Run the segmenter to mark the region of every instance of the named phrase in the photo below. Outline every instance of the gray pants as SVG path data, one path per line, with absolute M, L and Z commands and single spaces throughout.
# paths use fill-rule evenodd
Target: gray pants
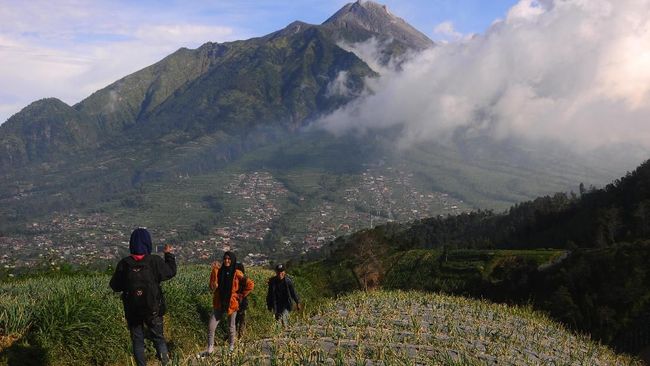
M 286 308 L 280 312 L 275 314 L 275 318 L 282 327 L 284 328 L 288 327 L 289 323 L 289 312 Z
M 221 319 L 228 312 L 215 309 L 209 321 L 208 338 L 208 350 L 212 350 L 214 346 L 214 340 L 215 332 Z M 237 312 L 233 312 L 228 318 L 229 324 L 229 345 L 234 348 L 234 344 L 236 337 L 236 318 Z

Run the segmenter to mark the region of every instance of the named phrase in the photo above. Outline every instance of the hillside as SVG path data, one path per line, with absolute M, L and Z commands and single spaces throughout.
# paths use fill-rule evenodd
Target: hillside
M 441 291 L 513 303 L 526 303 L 546 312 L 572 328 L 590 333 L 595 339 L 629 352 L 647 352 L 649 341 L 650 290 L 647 280 L 650 257 L 650 218 L 647 214 L 650 180 L 650 160 L 603 189 L 582 189 L 579 196 L 560 193 L 517 204 L 504 213 L 482 211 L 446 217 L 434 217 L 407 224 L 387 224 L 339 238 L 323 249 L 328 259 L 304 266 L 307 270 L 322 271 L 322 276 L 339 278 L 334 283 L 349 288 L 385 286 L 396 288 Z
M 427 365 L 445 365 L 468 364 L 472 365 L 503 364 L 571 363 L 598 365 L 634 363 L 629 359 L 612 355 L 605 347 L 595 345 L 584 337 L 572 335 L 562 327 L 543 316 L 528 309 L 515 308 L 457 297 L 416 292 L 379 292 L 360 292 L 340 298 L 333 304 L 327 304 L 302 324 L 296 324 L 285 337 L 272 340 L 271 345 L 280 349 L 287 344 L 296 350 L 294 354 L 308 355 L 309 359 L 334 360 L 345 360 L 345 364 L 376 362 L 391 363 L 407 361 Z
M 44 250 L 56 260 L 76 264 L 87 264 L 74 256 L 79 243 L 98 257 L 117 258 L 121 240 L 137 225 L 151 228 L 159 244 L 170 240 L 176 243 L 183 260 L 211 260 L 201 256 L 228 245 L 248 253 L 260 253 L 266 258 L 273 258 L 276 251 L 296 255 L 316 249 L 328 241 L 361 229 L 390 221 L 407 222 L 434 216 L 460 213 L 483 207 L 506 208 L 513 203 L 550 191 L 561 191 L 582 181 L 593 182 L 600 173 L 584 171 L 574 163 L 532 165 L 496 158 L 477 152 L 468 164 L 463 156 L 471 152 L 430 145 L 393 155 L 387 142 L 370 136 L 363 138 L 352 136 L 334 137 L 321 132 L 310 132 L 254 149 L 230 161 L 218 162 L 204 154 L 205 149 L 213 149 L 214 139 L 206 137 L 184 149 L 167 143 L 156 148 L 162 157 L 170 150 L 183 153 L 179 157 L 146 163 L 131 159 L 126 151 L 122 157 L 114 158 L 107 156 L 98 164 L 80 162 L 71 172 L 65 167 L 52 167 L 46 175 L 26 166 L 24 174 L 35 177 L 17 181 L 7 177 L 0 186 L 8 192 L 0 201 L 0 246 L 13 248 L 8 258 L 0 258 L 0 265 L 21 267 L 38 265 Z M 544 166 L 555 166 L 558 172 L 551 177 L 543 173 Z M 132 177 L 128 170 L 136 170 Z
M 4 270 L 62 261 L 79 265 L 89 264 L 74 255 L 81 241 L 85 250 L 109 260 L 118 257 L 121 237 L 135 226 L 147 226 L 157 230 L 156 237 L 177 243 L 183 258 L 204 261 L 214 247 L 232 247 L 255 255 L 260 264 L 280 251 L 294 256 L 313 250 L 338 236 L 389 221 L 403 222 L 478 209 L 504 209 L 515 203 L 550 192 L 576 190 L 580 182 L 600 185 L 619 173 L 620 166 L 606 167 L 565 152 L 478 137 L 460 139 L 450 144 L 425 143 L 398 150 L 394 142 L 400 131 L 370 131 L 364 135 L 335 136 L 311 127 L 315 120 L 369 93 L 366 81 L 382 76 L 343 44 L 379 39 L 385 61 L 435 46 L 431 40 L 380 4 L 368 0 L 347 4 L 320 25 L 295 22 L 269 35 L 226 43 L 207 42 L 197 49 L 182 48 L 150 66 L 118 80 L 70 107 L 54 97 L 33 102 L 0 126 L 0 248 L 11 248 L 11 254 L 0 260 Z
M 390 364 L 408 359 L 418 363 L 438 365 L 524 363 L 546 362 L 603 365 L 634 365 L 639 363 L 628 357 L 617 355 L 610 350 L 583 337 L 574 335 L 547 318 L 528 309 L 494 304 L 457 297 L 417 292 L 361 292 L 333 299 L 323 299 L 319 289 L 300 277 L 295 277 L 298 289 L 307 307 L 305 313 L 293 314 L 294 324 L 284 333 L 275 332 L 272 317 L 264 310 L 265 280 L 270 274 L 268 270 L 252 269 L 248 271 L 258 286 L 252 294 L 247 336 L 241 341 L 233 354 L 222 353 L 226 348 L 219 348 L 213 359 L 197 360 L 195 356 L 204 346 L 206 322 L 210 304 L 205 284 L 210 269 L 206 266 L 180 267 L 179 276 L 164 285 L 169 311 L 166 321 L 166 333 L 175 364 L 181 365 L 322 363 L 328 364 L 375 363 Z M 113 365 L 129 363 L 128 334 L 123 320 L 120 301 L 106 286 L 109 274 L 78 277 L 37 277 L 0 285 L 3 295 L 0 299 L 0 364 L 13 365 Z
M 650 193 L 646 187 L 650 186 L 650 159 L 631 172 L 600 189 L 592 187 L 588 190 L 581 185 L 578 193 L 558 193 L 519 203 L 502 213 L 495 213 L 490 210 L 481 210 L 454 216 L 440 216 L 428 218 L 408 224 L 389 223 L 370 230 L 361 231 L 350 236 L 337 238 L 329 250 L 337 257 L 336 251 L 360 251 L 367 247 L 380 247 L 390 252 L 421 248 L 474 248 L 489 249 L 493 248 L 508 249 L 555 248 L 601 248 L 650 239 L 650 216 L 648 212 Z

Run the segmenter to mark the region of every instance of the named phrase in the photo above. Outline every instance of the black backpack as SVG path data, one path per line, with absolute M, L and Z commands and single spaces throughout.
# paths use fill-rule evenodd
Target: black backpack
M 142 260 L 137 261 L 130 257 L 126 260 L 126 282 L 125 305 L 131 315 L 144 318 L 157 315 L 160 310 L 160 288 L 155 276 L 152 262 L 150 256 L 145 256 Z

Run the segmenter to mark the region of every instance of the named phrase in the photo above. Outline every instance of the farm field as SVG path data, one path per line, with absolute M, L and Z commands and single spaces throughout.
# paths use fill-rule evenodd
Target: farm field
M 277 329 L 271 315 L 265 308 L 266 281 L 273 273 L 256 267 L 247 271 L 257 286 L 251 295 L 246 334 L 233 353 L 227 353 L 224 344 L 210 359 L 199 359 L 195 355 L 204 349 L 206 326 L 210 308 L 210 295 L 207 289 L 208 265 L 180 266 L 178 276 L 163 285 L 169 310 L 166 316 L 165 331 L 175 365 L 264 364 L 444 364 L 520 364 L 556 362 L 560 364 L 635 365 L 634 359 L 616 354 L 582 336 L 576 336 L 548 318 L 527 308 L 513 307 L 459 297 L 413 291 L 384 291 L 356 292 L 335 298 L 323 298 L 321 289 L 299 276 L 293 278 L 307 308 L 301 312 L 292 314 L 292 326 L 284 332 Z M 0 285 L 0 365 L 120 365 L 131 364 L 128 335 L 119 298 L 108 289 L 109 274 L 66 277 L 45 276 L 7 282 Z M 216 337 L 221 340 L 225 333 L 223 327 Z

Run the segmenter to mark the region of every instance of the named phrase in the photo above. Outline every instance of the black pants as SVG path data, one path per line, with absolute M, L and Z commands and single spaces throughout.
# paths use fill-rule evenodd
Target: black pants
M 147 320 L 139 319 L 132 319 L 128 321 L 128 325 L 131 337 L 133 350 L 135 359 L 138 366 L 146 366 L 145 347 L 144 338 L 145 340 L 145 325 L 147 329 L 147 338 L 151 339 L 157 351 L 157 357 L 161 360 L 163 365 L 168 364 L 168 352 L 166 343 L 163 332 L 163 319 L 160 315 Z
M 246 322 L 245 318 L 246 310 L 244 309 L 245 310 L 240 309 L 237 313 L 236 320 L 236 326 L 238 338 L 244 337 L 243 336 L 245 332 L 245 322 Z

